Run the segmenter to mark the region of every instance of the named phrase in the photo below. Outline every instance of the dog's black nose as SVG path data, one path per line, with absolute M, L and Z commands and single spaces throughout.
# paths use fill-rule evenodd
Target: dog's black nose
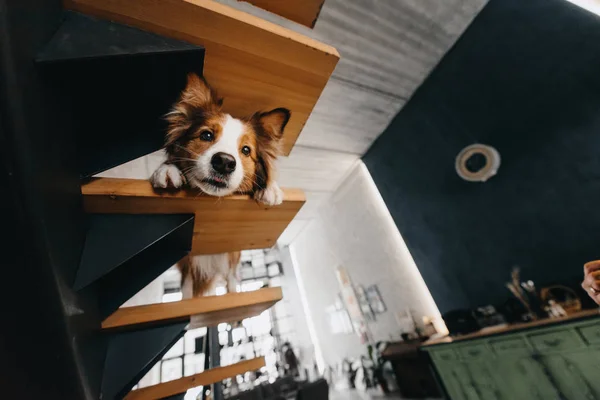
M 229 154 L 223 152 L 215 153 L 211 159 L 211 163 L 215 171 L 216 171 L 222 174 L 230 174 L 235 170 L 236 166 L 236 161 L 234 157 Z

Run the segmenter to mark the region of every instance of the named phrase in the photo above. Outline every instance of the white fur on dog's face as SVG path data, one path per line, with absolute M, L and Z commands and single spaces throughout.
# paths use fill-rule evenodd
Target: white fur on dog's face
M 240 120 L 234 118 L 227 114 L 221 124 L 221 133 L 206 151 L 196 155 L 197 159 L 194 166 L 185 172 L 190 184 L 200 189 L 207 194 L 217 196 L 225 196 L 233 193 L 237 191 L 243 180 L 244 176 L 244 166 L 239 154 L 240 141 L 245 129 L 244 123 Z M 236 163 L 235 170 L 227 175 L 222 175 L 215 170 L 212 165 L 212 159 L 214 155 L 221 152 L 230 155 L 235 159 Z M 210 183 L 211 180 L 217 180 L 224 183 L 225 187 L 216 186 Z

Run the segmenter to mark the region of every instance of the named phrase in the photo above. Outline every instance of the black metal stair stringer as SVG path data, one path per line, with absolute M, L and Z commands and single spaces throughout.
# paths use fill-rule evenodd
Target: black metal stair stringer
M 108 338 L 108 344 L 101 389 L 102 399 L 122 399 L 146 374 L 183 335 L 188 321 L 168 325 L 129 332 L 111 333 Z
M 163 272 L 189 253 L 192 243 L 194 220 L 194 214 L 154 214 L 150 215 L 106 214 L 89 214 L 88 219 L 88 230 L 74 286 L 76 290 L 84 290 L 91 285 L 97 290 L 100 317 L 104 319 Z
M 44 83 L 49 91 L 55 93 L 62 113 L 62 126 L 56 128 L 74 131 L 79 151 L 78 163 L 80 176 L 87 177 L 158 150 L 163 146 L 166 127 L 164 117 L 185 87 L 187 74 L 193 72 L 202 76 L 204 59 L 204 47 L 168 38 L 135 28 L 73 12 L 65 12 L 63 23 L 50 41 L 36 58 Z

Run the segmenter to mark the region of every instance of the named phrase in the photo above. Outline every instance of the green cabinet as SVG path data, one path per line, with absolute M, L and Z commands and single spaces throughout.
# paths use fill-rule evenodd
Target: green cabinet
M 449 363 L 443 362 L 442 374 L 442 378 L 446 385 L 447 392 L 454 398 L 473 400 L 477 400 L 476 394 L 468 378 L 468 374 L 465 365 L 458 363 Z
M 447 393 L 452 400 L 518 400 L 522 399 L 543 400 L 600 400 L 600 317 L 583 321 L 548 326 L 509 333 L 423 347 L 429 353 Z

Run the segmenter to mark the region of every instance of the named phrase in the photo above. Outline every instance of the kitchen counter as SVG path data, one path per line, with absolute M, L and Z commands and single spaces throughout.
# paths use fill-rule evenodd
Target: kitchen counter
M 476 332 L 464 335 L 452 337 L 453 336 L 448 336 L 441 338 L 431 339 L 423 343 L 422 347 L 459 342 L 466 340 L 482 338 L 494 335 L 498 335 L 533 328 L 549 325 L 569 322 L 592 317 L 600 316 L 600 308 L 580 311 L 561 318 L 547 318 L 524 323 L 506 324 L 484 328 Z
M 600 357 L 600 309 L 582 311 L 562 318 L 548 319 L 509 325 L 492 327 L 464 336 L 434 340 L 425 343 L 420 349 L 428 354 L 447 398 L 454 400 L 520 399 L 566 400 L 600 399 L 600 381 L 598 377 L 598 361 Z

